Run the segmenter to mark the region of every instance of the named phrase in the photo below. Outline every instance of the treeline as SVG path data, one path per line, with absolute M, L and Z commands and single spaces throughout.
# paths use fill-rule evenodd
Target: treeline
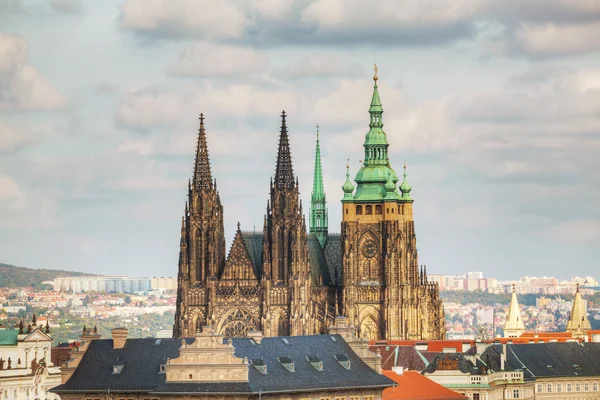
M 485 292 L 480 290 L 474 291 L 444 291 L 440 293 L 442 299 L 446 302 L 452 302 L 462 304 L 476 303 L 486 306 L 491 306 L 495 304 L 509 304 L 511 295 L 509 294 L 498 294 Z M 540 297 L 545 297 L 553 299 L 560 298 L 566 301 L 570 301 L 573 299 L 573 295 L 553 295 L 531 294 L 518 294 L 519 303 L 528 306 L 536 306 L 536 299 Z M 589 302 L 589 307 L 593 307 L 597 304 L 600 304 L 600 292 L 593 295 L 595 296 L 584 296 Z
M 33 287 L 37 289 L 51 289 L 51 287 L 46 287 L 43 284 L 44 281 L 49 281 L 59 276 L 87 276 L 92 275 L 79 272 L 58 270 L 38 269 L 33 269 L 15 266 L 8 264 L 0 263 L 0 287 L 16 288 L 19 287 Z

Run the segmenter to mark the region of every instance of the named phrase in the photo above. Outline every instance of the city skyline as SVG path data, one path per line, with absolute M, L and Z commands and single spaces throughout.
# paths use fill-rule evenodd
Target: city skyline
M 214 174 L 224 203 L 226 247 L 229 251 L 238 220 L 244 230 L 262 229 L 262 214 L 274 163 L 280 110 L 287 109 L 293 159 L 306 215 L 309 204 L 317 123 L 320 127 L 325 192 L 329 201 L 329 231 L 338 233 L 347 158 L 353 177 L 363 156 L 360 144 L 367 131 L 373 60 L 378 63 L 385 129 L 392 145 L 390 159 L 397 172 L 406 158 L 413 197 L 420 264 L 427 264 L 429 274 L 454 275 L 458 271 L 480 271 L 503 280 L 525 270 L 527 275 L 593 275 L 599 256 L 600 225 L 598 161 L 594 155 L 600 146 L 600 78 L 599 41 L 586 32 L 600 32 L 600 13 L 591 2 L 544 2 L 546 12 L 492 0 L 473 5 L 449 4 L 442 13 L 431 0 L 419 11 L 407 4 L 400 19 L 386 13 L 386 0 L 376 9 L 329 13 L 333 0 L 282 3 L 261 1 L 254 8 L 235 8 L 228 1 L 206 2 L 179 1 L 181 7 L 166 9 L 164 1 L 156 1 L 156 14 L 143 12 L 142 1 L 92 2 L 69 0 L 0 1 L 0 42 L 0 75 L 9 84 L 0 97 L 0 261 L 27 267 L 76 270 L 90 273 L 171 276 L 177 272 L 178 224 L 194 154 L 199 112 L 204 112 Z M 208 11 L 218 12 L 222 19 L 217 25 L 203 15 Z

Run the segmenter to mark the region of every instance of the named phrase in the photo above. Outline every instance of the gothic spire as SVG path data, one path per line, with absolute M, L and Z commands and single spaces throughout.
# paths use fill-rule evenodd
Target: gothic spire
M 326 203 L 326 198 L 323 185 L 323 179 L 320 148 L 319 137 L 319 125 L 317 125 L 317 135 L 315 157 L 315 162 L 313 182 L 313 190 L 311 196 L 311 204 L 309 226 L 310 224 L 310 233 L 315 234 L 321 246 L 324 247 L 327 239 L 328 231 L 328 219 Z
M 278 155 L 274 183 L 276 188 L 282 189 L 285 188 L 289 189 L 294 187 L 294 178 L 290 148 L 286 122 L 286 114 L 284 110 L 281 115 L 282 121 L 279 143 Z
M 211 171 L 205 130 L 204 125 L 204 116 L 202 112 L 199 117 L 200 121 L 199 133 L 198 137 L 193 183 L 193 187 L 196 189 L 212 189 L 213 185 L 213 181 Z
M 515 285 L 513 283 L 512 287 L 512 291 L 511 300 L 504 328 L 505 333 L 505 337 L 518 337 L 525 329 L 524 324 L 521 318 L 520 310 L 517 298 L 515 289 Z
M 583 300 L 580 291 L 579 287 L 579 283 L 577 283 L 576 288 L 576 292 L 574 298 L 571 314 L 567 324 L 566 331 L 582 331 L 591 329 L 591 325 L 588 319 Z
M 320 145 L 319 136 L 319 125 L 317 125 L 317 134 L 315 156 L 314 172 L 313 181 L 313 190 L 311 198 L 313 202 L 318 201 L 325 201 L 325 194 L 323 184 L 323 179 L 321 159 Z

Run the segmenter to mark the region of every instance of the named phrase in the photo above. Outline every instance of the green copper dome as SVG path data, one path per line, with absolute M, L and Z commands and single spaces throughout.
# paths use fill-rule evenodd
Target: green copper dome
M 364 156 L 363 165 L 357 173 L 355 179 L 357 186 L 353 199 L 361 201 L 376 201 L 386 199 L 392 199 L 401 200 L 399 193 L 395 190 L 395 186 L 399 180 L 397 175 L 390 165 L 388 155 L 388 149 L 389 145 L 386 134 L 383 130 L 383 124 L 382 117 L 383 111 L 377 85 L 378 76 L 374 75 L 374 86 L 372 98 L 369 110 L 370 116 L 369 130 L 365 137 L 365 141 L 363 145 L 365 151 Z M 394 192 L 389 196 L 386 186 L 389 180 L 394 186 Z

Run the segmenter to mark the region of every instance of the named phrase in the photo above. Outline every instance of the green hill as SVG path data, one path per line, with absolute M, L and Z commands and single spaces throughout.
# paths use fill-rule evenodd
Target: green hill
M 26 287 L 31 286 L 35 288 L 42 288 L 42 282 L 52 280 L 58 276 L 85 276 L 92 275 L 79 272 L 58 270 L 38 269 L 34 269 L 19 267 L 13 265 L 0 263 L 0 287 Z

